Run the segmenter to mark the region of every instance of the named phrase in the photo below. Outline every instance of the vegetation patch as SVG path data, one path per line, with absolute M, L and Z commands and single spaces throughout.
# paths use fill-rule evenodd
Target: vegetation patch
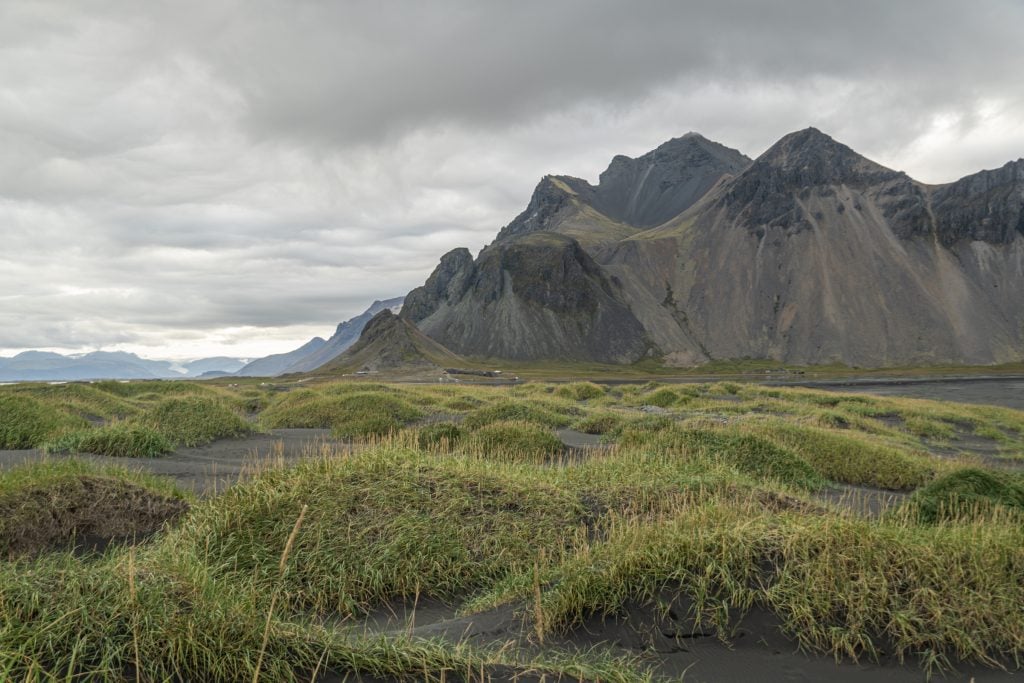
M 464 430 L 456 424 L 445 422 L 423 426 L 419 429 L 417 435 L 417 443 L 420 448 L 426 450 L 450 450 L 459 444 L 465 435 Z
M 531 461 L 540 461 L 558 454 L 564 450 L 563 444 L 549 428 L 534 423 L 521 421 L 504 421 L 488 424 L 479 428 L 471 434 L 469 441 L 470 450 L 487 458 L 502 458 L 521 459 Z
M 605 388 L 600 385 L 589 382 L 578 382 L 559 386 L 554 393 L 558 396 L 576 401 L 583 401 L 603 397 L 606 393 Z
M 641 398 L 645 405 L 650 405 L 663 408 L 667 408 L 687 403 L 691 400 L 691 397 L 669 388 L 661 388 Z
M 117 457 L 156 457 L 173 451 L 174 445 L 167 437 L 152 428 L 141 425 L 126 423 L 114 423 L 114 424 L 72 432 L 46 444 L 45 449 L 53 453 L 84 453 Z
M 189 447 L 205 444 L 219 439 L 243 436 L 251 432 L 252 428 L 241 416 L 218 399 L 211 397 L 189 395 L 164 399 L 137 419 L 139 424 L 156 431 L 174 443 Z
M 446 597 L 477 589 L 512 572 L 532 566 L 537 551 L 544 547 L 553 555 L 567 547 L 585 513 L 576 496 L 543 482 L 540 476 L 502 476 L 484 462 L 421 457 L 409 451 L 378 449 L 343 460 L 309 461 L 290 469 L 274 470 L 201 506 L 168 542 L 170 547 L 191 549 L 222 575 L 271 591 L 282 581 L 281 593 L 288 600 L 319 612 L 356 613 L 395 597 L 423 594 Z M 301 530 L 294 541 L 292 570 L 282 580 L 278 572 L 280 555 L 304 504 L 309 506 Z
M 355 438 L 385 435 L 397 431 L 404 425 L 423 416 L 422 411 L 392 392 L 363 392 L 343 391 L 325 395 L 313 390 L 298 390 L 285 395 L 267 409 L 261 416 L 262 423 L 269 428 L 331 428 L 337 438 Z
M 0 396 L 0 449 L 26 449 L 38 447 L 50 439 L 67 432 L 87 427 L 89 423 L 81 417 L 70 415 L 38 399 L 26 395 L 3 392 Z
M 583 433 L 604 435 L 613 432 L 623 424 L 625 420 L 621 415 L 610 412 L 603 412 L 599 413 L 593 413 L 581 419 L 572 425 L 572 428 Z
M 930 457 L 873 442 L 847 430 L 843 433 L 790 423 L 778 419 L 744 425 L 743 430 L 766 438 L 777 445 L 790 450 L 804 459 L 823 477 L 833 481 L 896 490 L 910 490 L 923 485 L 936 474 L 936 462 Z
M 971 468 L 959 470 L 938 478 L 926 486 L 918 490 L 903 507 L 902 511 L 925 523 L 976 519 L 983 520 L 1000 513 L 1007 514 L 1019 518 L 1024 515 L 1024 478 L 1018 475 Z
M 1024 530 L 1020 525 L 922 527 L 904 523 L 879 524 L 860 519 L 802 515 L 767 515 L 752 504 L 709 502 L 680 509 L 672 519 L 660 524 L 620 526 L 606 539 L 580 550 L 579 555 L 545 575 L 537 630 L 563 630 L 581 622 L 589 614 L 614 614 L 630 601 L 656 606 L 668 599 L 685 606 L 697 630 L 712 630 L 727 639 L 736 623 L 752 609 L 767 609 L 779 618 L 784 629 L 805 649 L 855 659 L 876 659 L 883 650 L 900 658 L 918 655 L 927 670 L 941 669 L 958 660 L 989 662 L 1019 658 L 1024 650 L 1024 613 L 1019 609 L 1024 593 L 1019 577 L 1024 569 L 1024 555 L 1019 552 Z M 678 597 L 665 596 L 674 589 Z
M 19 471 L 4 474 L 4 485 L 0 492 L 0 555 L 9 559 L 73 546 L 77 543 L 103 545 L 112 541 L 146 538 L 168 523 L 178 519 L 190 508 L 188 502 L 176 491 L 152 487 L 125 473 L 85 467 L 75 463 L 54 463 L 21 467 Z
M 564 427 L 571 423 L 571 419 L 554 411 L 539 407 L 528 401 L 507 400 L 480 408 L 468 414 L 463 423 L 466 428 L 475 429 L 495 422 L 512 421 L 522 421 L 531 422 L 551 427 Z

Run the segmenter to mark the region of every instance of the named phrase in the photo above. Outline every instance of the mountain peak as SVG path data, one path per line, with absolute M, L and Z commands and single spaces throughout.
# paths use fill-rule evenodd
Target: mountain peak
M 792 168 L 818 162 L 839 163 L 844 162 L 869 161 L 848 147 L 828 135 L 813 127 L 808 128 L 788 134 L 779 140 L 757 160 L 786 168 Z
M 813 126 L 784 136 L 760 156 L 743 175 L 754 179 L 759 183 L 768 183 L 777 189 L 807 188 L 816 186 L 845 184 L 863 186 L 889 180 L 902 174 L 887 168 L 868 159 Z

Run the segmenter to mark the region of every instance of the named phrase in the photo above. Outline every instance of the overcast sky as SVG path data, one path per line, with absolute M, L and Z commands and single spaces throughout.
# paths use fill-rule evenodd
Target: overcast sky
M 477 250 L 524 207 L 535 184 L 547 172 L 595 179 L 614 154 L 638 155 L 691 129 L 754 157 L 787 132 L 813 125 L 878 161 L 927 182 L 944 182 L 1024 156 L 1024 3 L 1019 0 L 839 1 L 605 2 L 601 1 L 315 2 L 308 0 L 1 1 L 0 22 L 0 356 L 32 347 L 66 351 L 126 349 L 151 357 L 252 356 L 288 350 L 364 309 L 374 299 L 400 295 L 423 282 L 442 253 L 459 245 Z

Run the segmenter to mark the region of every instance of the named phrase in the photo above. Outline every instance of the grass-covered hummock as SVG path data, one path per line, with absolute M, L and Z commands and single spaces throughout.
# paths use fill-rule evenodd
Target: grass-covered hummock
M 30 396 L 18 393 L 0 393 L 0 449 L 26 449 L 38 447 L 50 439 L 68 432 L 86 427 L 88 423 L 83 418 L 69 414 L 52 405 Z
M 73 544 L 76 538 L 115 539 L 149 535 L 186 512 L 189 506 L 187 496 L 176 488 L 162 481 L 120 468 L 99 466 L 78 460 L 55 460 L 27 464 L 5 472 L 0 477 L 0 558 L 34 554 Z
M 188 447 L 200 445 L 220 439 L 242 436 L 251 433 L 252 427 L 238 413 L 217 398 L 191 395 L 163 399 L 137 419 L 140 424 L 153 430 L 172 442 Z
M 174 451 L 174 443 L 160 432 L 150 427 L 128 423 L 114 423 L 104 426 L 71 432 L 45 444 L 45 450 L 52 453 L 81 453 L 120 457 L 156 457 Z
M 422 411 L 392 391 L 342 391 L 336 388 L 328 391 L 301 389 L 284 394 L 271 404 L 261 415 L 261 421 L 267 428 L 330 428 L 338 438 L 372 437 L 385 435 L 399 430 L 407 423 L 422 417 Z
M 438 449 L 447 451 L 459 445 L 465 436 L 465 431 L 459 426 L 450 422 L 439 422 L 421 427 L 417 433 L 417 445 L 424 450 L 431 450 Z
M 485 406 L 470 412 L 463 421 L 463 425 L 471 430 L 496 422 L 517 421 L 530 422 L 551 427 L 564 427 L 572 422 L 571 418 L 550 408 L 550 404 L 545 404 L 536 400 L 523 400 L 511 399 Z
M 964 468 L 938 478 L 916 491 L 903 507 L 902 511 L 925 523 L 967 519 L 985 520 L 1001 513 L 1006 516 L 1024 521 L 1024 479 L 1021 475 L 971 468 Z
M 542 462 L 561 453 L 564 449 L 563 444 L 549 428 L 530 422 L 513 420 L 490 423 L 479 428 L 472 433 L 469 438 L 468 450 L 486 458 L 497 458 L 520 459 L 536 462 Z

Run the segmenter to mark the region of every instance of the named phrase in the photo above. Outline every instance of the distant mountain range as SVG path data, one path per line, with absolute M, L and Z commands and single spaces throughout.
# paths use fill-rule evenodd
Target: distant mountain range
M 287 353 L 268 356 L 251 362 L 236 373 L 240 376 L 276 376 L 284 374 L 307 372 L 314 370 L 333 360 L 344 352 L 358 340 L 366 324 L 377 314 L 385 310 L 397 313 L 402 309 L 404 296 L 390 299 L 374 301 L 368 309 L 359 315 L 338 325 L 334 334 L 327 341 L 318 336 L 297 349 Z
M 769 359 L 796 364 L 841 364 L 871 367 L 944 363 L 987 364 L 1024 360 L 1024 159 L 944 185 L 927 185 L 871 161 L 814 128 L 788 134 L 755 160 L 694 133 L 672 140 L 639 158 L 615 157 L 596 185 L 568 176 L 547 176 L 539 183 L 527 207 L 475 258 L 464 248 L 447 253 L 423 286 L 408 293 L 401 315 L 433 340 L 461 356 L 523 360 L 563 360 L 627 363 L 654 356 L 669 365 L 686 366 L 722 359 Z
M 233 373 L 245 364 L 243 360 L 224 357 L 201 359 L 178 365 L 168 361 L 148 360 L 128 352 L 93 352 L 88 354 L 67 356 L 51 352 L 27 351 L 10 358 L 0 357 L 0 381 L 60 381 L 106 379 L 145 379 L 196 378 L 209 373 Z
M 391 299 L 376 301 L 363 313 L 338 325 L 334 334 L 327 340 L 317 337 L 291 352 L 273 355 L 250 361 L 227 357 L 206 358 L 183 363 L 145 359 L 128 352 L 95 352 L 77 355 L 63 355 L 49 352 L 27 351 L 10 358 L 0 357 L 0 382 L 31 381 L 64 381 L 110 379 L 159 379 L 208 378 L 230 376 L 270 377 L 288 373 L 309 372 L 333 360 L 354 344 L 371 318 L 381 311 L 400 312 L 404 296 Z

